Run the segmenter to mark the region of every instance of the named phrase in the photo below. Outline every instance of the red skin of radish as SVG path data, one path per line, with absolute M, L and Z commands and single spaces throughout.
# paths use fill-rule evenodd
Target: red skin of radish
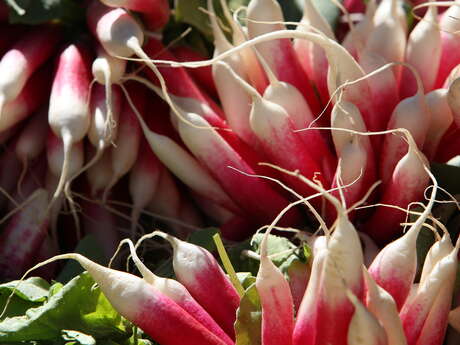
M 146 281 L 131 274 L 106 268 L 91 261 L 82 256 L 69 254 L 60 257 L 70 257 L 76 260 L 87 270 L 97 283 L 101 290 L 116 310 L 124 317 L 138 326 L 157 342 L 163 345 L 181 345 L 185 344 L 198 345 L 225 345 L 226 343 L 208 330 L 176 303 Z
M 217 98 L 217 92 L 212 75 L 212 66 L 204 66 L 206 67 L 188 69 L 188 71 L 192 76 L 206 91 L 210 95 L 214 98 Z M 186 46 L 179 46 L 171 48 L 171 53 L 180 61 L 186 62 L 189 61 L 200 61 L 205 60 L 208 58 L 202 55 Z
M 289 277 L 289 284 L 292 296 L 293 297 L 294 309 L 297 313 L 301 302 L 306 290 L 311 272 L 311 266 L 307 264 L 298 261 L 289 267 L 287 272 Z
M 185 68 L 179 67 L 163 67 L 159 66 L 158 69 L 165 80 L 169 92 L 177 96 L 195 99 L 210 106 L 213 111 L 207 113 L 207 119 L 213 126 L 220 127 L 226 127 L 222 122 L 224 115 L 222 111 L 216 103 L 196 85 Z M 151 37 L 143 48 L 146 54 L 152 58 L 173 61 L 179 60 L 163 46 L 161 42 Z M 158 80 L 151 70 L 145 69 L 147 76 L 156 84 L 158 84 Z
M 366 8 L 365 2 L 362 0 L 344 0 L 343 5 L 347 10 L 350 13 L 364 13 Z
M 456 5 L 452 5 L 447 11 L 442 14 L 440 21 L 441 29 L 448 25 L 447 33 L 445 30 L 441 30 L 441 54 L 437 76 L 434 89 L 441 88 L 452 69 L 460 63 L 460 39 L 457 34 L 451 32 L 458 30 L 458 24 L 451 24 L 457 22 L 457 18 L 459 12 L 458 1 Z M 448 22 L 452 23 L 447 24 Z
M 292 345 L 292 334 L 294 326 L 293 301 L 288 282 L 284 277 L 280 270 L 272 263 L 265 253 L 261 258 L 261 262 L 257 276 L 256 283 L 256 287 L 260 298 L 262 310 L 262 344 L 267 345 L 276 345 L 281 344 L 288 345 Z
M 270 184 L 263 180 L 256 178 L 245 176 L 238 172 L 229 168 L 231 166 L 250 174 L 256 173 L 249 164 L 245 161 L 241 155 L 223 140 L 218 133 L 210 128 L 206 129 L 196 129 L 187 124 L 179 123 L 179 132 L 187 146 L 216 179 L 227 193 L 256 224 L 264 224 L 275 217 L 281 209 L 287 205 L 287 200 L 275 191 Z M 293 209 L 282 221 L 283 224 L 294 224 L 299 221 L 299 214 Z M 189 114 L 189 120 L 200 126 L 208 126 L 205 120 L 197 115 L 193 114 Z M 235 186 L 244 186 L 244 188 L 235 188 Z
M 0 120 L 0 132 L 10 128 L 37 110 L 45 101 L 49 95 L 51 74 L 48 66 L 45 66 L 32 75 L 17 98 L 9 102 L 4 105 Z
M 240 300 L 239 295 L 211 253 L 205 249 L 192 244 L 175 239 L 174 238 L 172 244 L 174 249 L 173 260 L 173 266 L 177 278 L 187 289 L 198 302 L 214 319 L 233 340 L 235 336 L 233 325 L 236 319 L 236 311 L 239 306 Z
M 303 94 L 314 114 L 319 114 L 322 108 L 308 77 L 305 73 L 299 61 L 291 40 L 287 39 L 278 39 L 268 42 L 264 42 L 258 46 L 259 51 L 267 61 L 279 80 L 287 82 L 293 85 Z M 252 1 L 248 7 L 248 16 L 256 20 L 283 20 L 278 16 L 282 15 L 275 5 L 270 5 L 271 1 Z M 250 38 L 282 28 L 282 25 L 271 25 L 248 22 L 248 30 Z M 265 12 L 270 14 L 271 18 L 261 18 L 257 12 L 262 11 L 263 6 L 271 7 Z
M 102 0 L 102 2 L 108 6 L 117 7 L 121 7 L 142 13 L 143 21 L 150 30 L 156 30 L 161 28 L 165 26 L 169 20 L 170 12 L 168 0 L 123 0 L 121 1 L 117 0 L 113 1 L 109 0 Z
M 406 209 L 411 202 L 417 201 L 423 199 L 424 191 L 428 184 L 429 178 L 424 170 L 412 165 L 406 154 L 398 163 L 393 173 L 391 180 L 383 187 L 384 189 L 380 202 L 386 204 L 395 205 Z M 406 213 L 396 209 L 379 206 L 370 219 L 363 228 L 377 243 L 382 244 L 386 243 L 396 238 L 402 231 L 400 224 L 406 219 Z M 412 159 L 419 159 L 414 157 Z
M 24 162 L 37 157 L 43 150 L 45 146 L 48 127 L 46 116 L 47 116 L 47 109 L 42 108 L 38 113 L 34 114 L 19 134 L 15 149 L 19 159 Z
M 201 91 L 193 81 L 190 76 L 184 68 L 162 67 L 158 67 L 164 78 L 168 87 L 168 91 L 177 96 L 182 97 L 191 98 L 208 105 L 213 110 L 199 115 L 202 115 L 211 126 L 224 129 L 218 132 L 245 160 L 257 173 L 265 174 L 269 174 L 268 169 L 259 166 L 258 163 L 267 160 L 255 153 L 252 148 L 240 140 L 234 132 L 228 130 L 229 128 L 223 119 L 224 115 L 222 111 L 206 94 Z M 145 52 L 151 57 L 173 61 L 177 60 L 172 54 L 168 52 L 158 40 L 151 38 L 144 48 Z M 146 70 L 147 75 L 154 83 L 158 82 L 156 77 L 150 70 Z
M 60 31 L 57 27 L 49 26 L 43 26 L 30 31 L 21 36 L 21 39 L 10 48 L 3 56 L 0 62 L 0 72 L 7 74 L 9 69 L 12 69 L 17 78 L 16 80 L 11 80 L 7 77 L 5 83 L 0 81 L 0 88 L 5 91 L 6 101 L 14 99 L 20 93 L 23 86 L 34 72 L 51 56 L 60 40 L 61 36 Z M 20 71 L 15 70 L 15 65 L 23 66 Z
M 46 217 L 46 211 L 48 203 L 48 195 L 45 190 L 40 189 L 36 198 L 34 199 L 21 210 L 12 217 L 7 226 L 3 231 L 0 240 L 0 268 L 2 278 L 8 278 L 12 279 L 17 278 L 34 262 L 36 252 L 38 251 L 46 235 L 48 225 L 48 221 Z

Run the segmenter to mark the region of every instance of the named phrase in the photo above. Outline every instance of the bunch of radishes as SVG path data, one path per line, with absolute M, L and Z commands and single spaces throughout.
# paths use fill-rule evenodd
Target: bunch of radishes
M 9 198 L 2 199 L 6 225 L 0 236 L 0 270 L 4 276 L 16 276 L 38 258 L 38 251 L 49 252 L 58 243 L 72 245 L 81 232 L 98 234 L 108 254 L 113 250 L 120 236 L 114 212 L 132 221 L 131 236 L 136 237 L 137 220 L 143 209 L 196 226 L 202 225 L 195 207 L 219 225 L 225 238 L 236 240 L 245 238 L 270 221 L 294 199 L 311 195 L 315 190 L 294 176 L 260 163 L 269 163 L 305 176 L 343 200 L 346 209 L 359 202 L 378 179 L 383 183 L 369 198 L 369 203 L 391 204 L 399 209 L 383 206 L 367 211 L 357 210 L 349 214 L 358 227 L 382 244 L 400 235 L 408 204 L 422 199 L 429 180 L 425 170 L 426 160 L 446 161 L 460 151 L 458 131 L 459 122 L 457 67 L 460 62 L 454 47 L 460 42 L 456 32 L 458 5 L 454 3 L 438 18 L 436 6 L 429 7 L 425 16 L 409 34 L 401 1 L 386 0 L 377 5 L 371 0 L 358 23 L 352 22 L 341 45 L 336 39 L 333 31 L 309 0 L 305 2 L 304 17 L 296 30 L 285 30 L 281 10 L 275 0 L 251 0 L 242 20 L 247 24 L 243 28 L 220 1 L 229 29 L 224 33 L 210 0 L 207 5 L 215 43 L 214 59 L 204 61 L 189 49 L 164 47 L 153 31 L 162 27 L 170 16 L 167 1 L 95 1 L 87 3 L 88 36 L 73 42 L 66 41 L 57 23 L 31 29 L 3 24 L 10 34 L 2 36 L 0 70 L 0 132 L 5 148 L 0 159 L 4 168 L 0 176 L 0 187 Z M 321 197 L 310 200 L 314 216 L 320 214 L 330 226 L 338 215 L 332 203 Z M 282 219 L 280 225 L 301 227 L 309 223 L 307 209 L 293 208 Z M 415 140 L 412 145 L 391 129 L 406 128 Z M 113 206 L 113 199 L 132 206 L 127 215 Z M 363 135 L 389 129 L 386 135 Z M 391 62 L 406 62 L 389 66 L 384 65 Z
M 253 312 L 261 314 L 260 326 L 247 327 L 253 332 L 261 332 L 249 336 L 239 331 L 244 322 L 255 322 L 238 316 L 241 299 L 249 298 L 237 279 L 231 281 L 224 273 L 211 253 L 205 249 L 158 231 L 144 236 L 141 240 L 157 236 L 166 239 L 173 248 L 173 265 L 177 281 L 156 276 L 141 261 L 131 240 L 124 240 L 130 247 L 133 260 L 142 277 L 104 267 L 78 254 L 64 254 L 51 259 L 46 263 L 59 259 L 75 259 L 94 277 L 101 290 L 120 314 L 138 326 L 161 345 L 180 344 L 204 345 L 219 344 L 303 345 L 307 344 L 350 345 L 443 345 L 450 311 L 458 263 L 459 240 L 454 248 L 447 232 L 431 247 L 423 264 L 420 279 L 414 284 L 417 264 L 416 240 L 423 225 L 431 212 L 438 186 L 435 180 L 429 203 L 418 219 L 403 236 L 387 245 L 372 259 L 369 267 L 365 266 L 365 257 L 358 233 L 348 217 L 344 204 L 310 180 L 302 178 L 303 182 L 334 205 L 338 214 L 336 223 L 321 236 L 312 236 L 309 240 L 312 252 L 307 265 L 300 268 L 297 279 L 291 274 L 289 282 L 268 256 L 267 247 L 268 236 L 277 223 L 275 219 L 265 234 L 260 247 L 260 264 L 255 283 L 260 309 Z M 450 315 L 452 325 L 458 329 L 458 311 L 454 310 Z M 252 290 L 254 286 L 250 286 L 246 291 Z

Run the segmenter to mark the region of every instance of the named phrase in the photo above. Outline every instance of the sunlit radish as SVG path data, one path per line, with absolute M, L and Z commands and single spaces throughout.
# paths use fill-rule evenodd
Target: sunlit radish
M 60 174 L 60 180 L 52 199 L 51 203 L 59 197 L 63 190 L 70 176 L 69 172 L 71 163 L 75 158 L 72 155 L 72 147 L 77 143 L 81 141 L 87 133 L 90 124 L 89 109 L 89 87 L 90 83 L 89 62 L 89 58 L 88 54 L 82 46 L 71 44 L 66 47 L 60 54 L 58 59 L 56 72 L 53 81 L 48 114 L 48 121 L 53 132 L 57 136 L 62 140 L 64 157 Z

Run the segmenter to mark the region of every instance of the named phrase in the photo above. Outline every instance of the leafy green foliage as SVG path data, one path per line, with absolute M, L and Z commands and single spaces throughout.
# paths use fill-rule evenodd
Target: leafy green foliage
M 24 287 L 20 286 L 15 296 L 25 296 L 28 300 L 43 301 L 43 303 L 36 304 L 20 316 L 8 313 L 6 318 L 0 322 L 0 343 L 10 342 L 70 340 L 75 344 L 91 344 L 91 339 L 102 339 L 106 338 L 114 340 L 118 339 L 123 340 L 128 339 L 130 335 L 130 326 L 113 308 L 99 289 L 94 287 L 94 281 L 86 272 L 73 279 L 49 297 L 45 298 L 44 283 L 35 278 L 27 280 Z M 15 283 L 10 283 L 15 287 Z
M 240 306 L 237 311 L 237 319 L 235 323 L 236 339 L 236 345 L 261 345 L 261 327 L 262 315 L 260 299 L 256 289 L 255 283 L 246 289 L 241 301 Z

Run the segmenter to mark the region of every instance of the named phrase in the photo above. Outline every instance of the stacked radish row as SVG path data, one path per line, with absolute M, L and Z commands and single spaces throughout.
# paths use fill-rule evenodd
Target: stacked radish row
M 87 9 L 88 36 L 77 42 L 65 42 L 59 26 L 51 25 L 31 30 L 4 24 L 2 29 L 12 32 L 0 41 L 0 136 L 5 148 L 0 159 L 5 168 L 0 175 L 0 186 L 7 197 L 2 200 L 6 223 L 0 238 L 0 272 L 6 276 L 16 276 L 36 259 L 38 251 L 48 252 L 55 244 L 70 246 L 83 232 L 97 234 L 109 254 L 121 234 L 114 229 L 128 227 L 132 237 L 136 237 L 138 217 L 145 209 L 196 227 L 201 225 L 200 214 L 220 225 L 223 236 L 234 241 L 246 238 L 260 226 L 269 223 L 292 199 L 289 189 L 304 198 L 316 190 L 294 176 L 260 164 L 265 162 L 298 173 L 341 196 L 347 209 L 360 200 L 378 179 L 382 184 L 369 201 L 396 206 L 349 213 L 356 226 L 382 245 L 400 234 L 408 205 L 422 198 L 429 181 L 424 169 L 426 159 L 444 162 L 459 153 L 460 115 L 457 47 L 460 41 L 456 33 L 460 21 L 454 19 L 460 9 L 454 2 L 441 16 L 433 5 L 409 34 L 400 0 L 370 1 L 360 23 L 350 23 L 350 29 L 340 45 L 331 28 L 310 1 L 306 0 L 304 16 L 297 30 L 285 30 L 280 6 L 273 0 L 251 0 L 246 12 L 246 28 L 235 21 L 222 0 L 220 4 L 233 35 L 225 35 L 214 13 L 212 0 L 207 2 L 215 44 L 214 58 L 206 61 L 186 47 L 168 48 L 146 31 L 161 28 L 170 16 L 166 0 L 91 1 Z M 323 197 L 312 199 L 313 214 L 320 213 L 330 226 L 338 217 L 335 206 Z M 306 209 L 292 208 L 281 220 L 280 226 L 305 226 L 309 220 Z M 416 144 L 412 145 L 392 129 L 407 128 Z M 132 205 L 128 215 L 113 206 L 113 200 Z M 130 219 L 132 226 L 119 221 L 115 215 Z M 176 225 L 179 236 L 190 230 Z M 385 130 L 389 135 L 362 135 Z M 278 184 L 260 176 L 278 179 Z M 331 99 L 333 107 L 326 107 Z
M 93 277 L 102 291 L 119 313 L 139 327 L 161 345 L 187 344 L 198 345 L 230 345 L 251 339 L 263 345 L 303 345 L 307 344 L 352 345 L 368 344 L 383 345 L 443 345 L 449 316 L 454 326 L 458 326 L 458 310 L 450 312 L 458 260 L 459 240 L 454 247 L 447 232 L 438 237 L 425 259 L 418 284 L 414 283 L 417 265 L 416 240 L 432 209 L 438 187 L 435 180 L 429 203 L 418 219 L 403 236 L 387 245 L 373 256 L 368 267 L 364 264 L 367 249 L 362 247 L 359 234 L 349 219 L 344 205 L 336 198 L 311 181 L 301 177 L 301 180 L 333 204 L 337 213 L 337 222 L 330 228 L 325 228 L 326 235 L 310 237 L 312 252 L 307 265 L 300 267 L 303 279 L 287 279 L 267 255 L 268 236 L 278 221 L 272 222 L 260 245 L 260 264 L 255 284 L 260 301 L 261 314 L 260 327 L 253 325 L 240 334 L 234 325 L 238 317 L 238 308 L 245 291 L 226 276 L 211 253 L 201 247 L 191 244 L 159 231 L 143 236 L 139 242 L 157 236 L 167 240 L 173 248 L 173 264 L 176 280 L 159 277 L 152 273 L 136 255 L 136 248 L 129 239 L 122 241 L 129 244 L 133 260 L 142 277 L 103 267 L 78 254 L 62 254 L 38 266 L 59 259 L 73 259 L 79 262 Z M 260 333 L 247 335 L 247 331 Z

